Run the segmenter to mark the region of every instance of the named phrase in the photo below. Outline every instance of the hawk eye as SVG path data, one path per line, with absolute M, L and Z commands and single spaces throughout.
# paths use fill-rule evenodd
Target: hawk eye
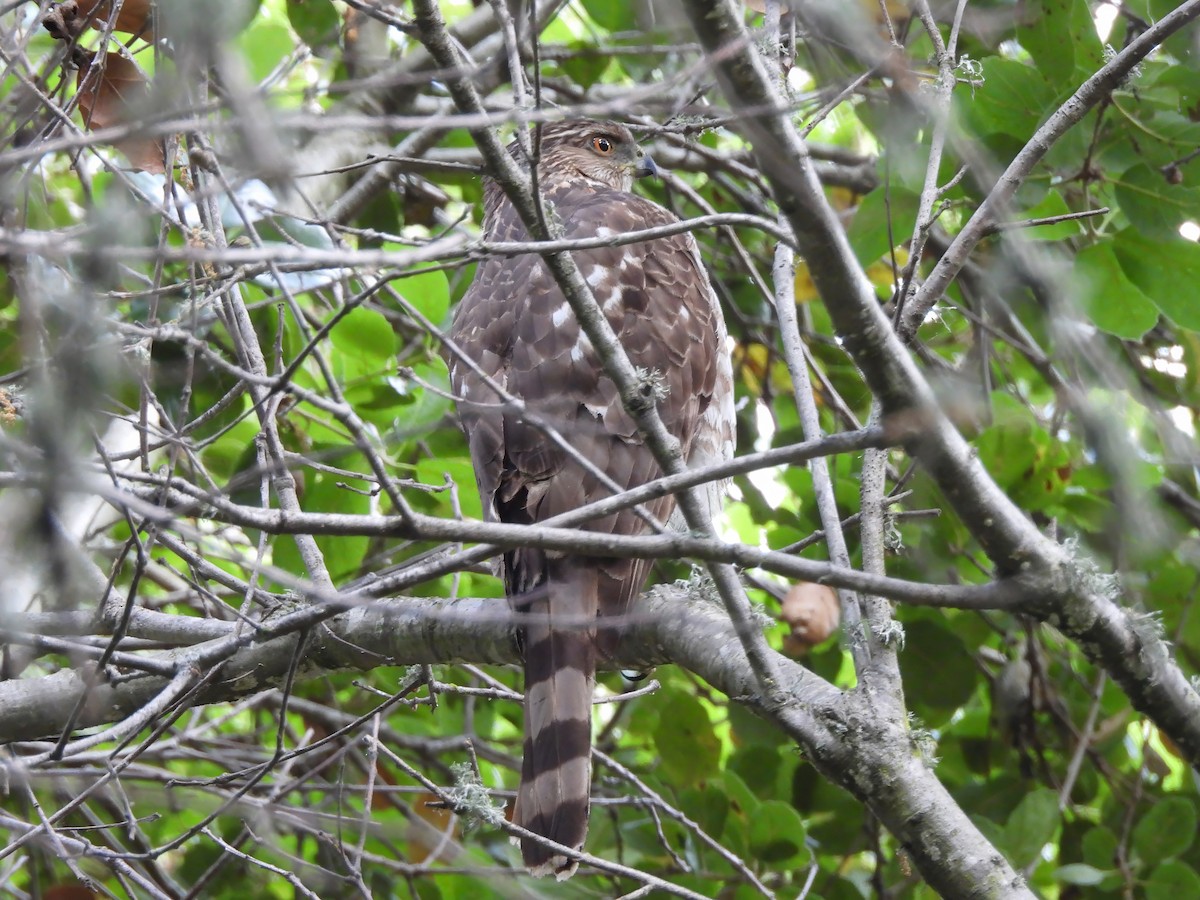
M 603 155 L 610 155 L 614 149 L 614 142 L 609 138 L 602 136 L 597 136 L 592 139 L 592 146 L 597 152 Z

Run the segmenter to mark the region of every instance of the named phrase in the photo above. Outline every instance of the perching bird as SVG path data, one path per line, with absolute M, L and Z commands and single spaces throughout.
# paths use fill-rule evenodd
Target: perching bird
M 529 416 L 501 406 L 496 391 L 469 366 L 451 355 L 450 373 L 487 519 L 509 523 L 537 523 L 610 495 L 611 491 L 550 439 L 536 421 L 552 426 L 584 457 L 624 489 L 641 485 L 663 474 L 541 256 L 531 253 L 483 260 L 456 311 L 450 336 L 454 344 L 505 391 L 524 401 Z M 510 606 L 524 614 L 525 702 L 524 760 L 513 821 L 539 835 L 578 850 L 585 840 L 590 793 L 591 707 L 597 660 L 614 654 L 622 617 L 642 589 L 650 565 L 644 560 L 574 556 L 523 547 L 504 554 L 503 575 Z M 734 438 L 733 388 L 724 321 L 691 233 L 624 245 L 574 251 L 572 256 L 632 362 L 657 381 L 658 412 L 692 468 L 732 457 Z M 574 120 L 542 127 L 537 181 L 549 218 L 559 221 L 564 239 L 610 237 L 677 222 L 672 212 L 629 192 L 634 177 L 655 171 L 626 128 L 618 123 Z M 530 235 L 499 185 L 486 181 L 483 234 L 487 241 L 528 241 Z M 536 840 L 522 840 L 523 859 L 535 875 L 571 876 L 578 864 Z M 642 534 L 650 526 L 628 509 L 582 525 L 586 531 L 624 535 Z M 653 517 L 666 522 L 676 503 L 672 496 L 646 504 Z M 515 142 L 508 149 L 519 161 L 524 159 Z

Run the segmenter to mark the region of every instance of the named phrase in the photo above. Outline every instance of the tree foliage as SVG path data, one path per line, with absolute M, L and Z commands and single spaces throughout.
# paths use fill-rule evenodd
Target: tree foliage
M 1 894 L 19 897 L 935 896 L 1200 896 L 1200 842 L 1195 841 L 1200 729 L 1196 450 L 1200 382 L 1200 1 L 822 4 L 690 0 L 396 3 L 316 0 L 72 0 L 0 9 L 0 398 Z M 739 456 L 729 498 L 716 530 L 615 541 L 562 526 L 527 529 L 485 523 L 449 388 L 441 334 L 481 257 L 524 250 L 480 243 L 481 170 L 495 174 L 518 203 L 530 186 L 501 168 L 497 141 L 575 113 L 628 121 L 665 173 L 636 187 L 690 222 L 727 315 L 737 384 Z M 658 582 L 630 623 L 622 661 L 650 680 L 601 679 L 591 836 L 581 873 L 566 885 L 527 880 L 503 815 L 520 767 L 519 653 L 491 562 L 500 548 L 520 544 L 655 557 Z M 567 280 L 571 257 L 539 248 Z

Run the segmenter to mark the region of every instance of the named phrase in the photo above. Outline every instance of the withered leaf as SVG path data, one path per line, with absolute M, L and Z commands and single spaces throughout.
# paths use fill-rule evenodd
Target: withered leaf
M 95 64 L 97 54 L 85 52 L 77 75 L 78 103 L 85 126 L 89 131 L 127 124 L 131 121 L 130 110 L 147 95 L 148 84 L 146 78 L 132 61 L 117 53 L 109 52 L 104 54 L 99 66 Z M 116 142 L 117 148 L 127 157 L 134 168 L 160 174 L 165 172 L 165 160 L 161 141 L 142 137 L 131 137 Z
M 77 37 L 87 25 L 99 30 L 104 29 L 112 15 L 114 0 L 67 0 L 53 4 L 42 20 L 42 24 L 53 37 L 64 40 Z M 151 19 L 153 8 L 152 0 L 124 0 L 117 12 L 113 31 L 133 34 L 148 40 L 154 39 Z
M 794 656 L 802 654 L 809 648 L 827 639 L 840 625 L 840 607 L 836 592 L 828 586 L 807 582 L 797 582 L 789 590 L 781 605 L 781 619 L 793 629 L 784 639 L 784 652 Z

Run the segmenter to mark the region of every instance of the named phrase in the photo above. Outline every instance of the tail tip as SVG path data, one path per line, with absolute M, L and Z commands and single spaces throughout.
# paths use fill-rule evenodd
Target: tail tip
M 548 849 L 539 843 L 516 835 L 509 835 L 509 841 L 512 845 L 521 847 L 523 860 L 531 877 L 540 878 L 553 874 L 558 882 L 564 881 L 572 877 L 578 869 L 579 861 L 560 853 L 552 853 L 547 857 Z M 582 850 L 582 846 L 576 846 L 575 850 Z
M 533 877 L 540 878 L 553 874 L 557 881 L 564 881 L 572 877 L 578 869 L 578 860 L 571 859 L 561 854 L 556 854 L 543 861 L 529 867 L 529 872 Z

